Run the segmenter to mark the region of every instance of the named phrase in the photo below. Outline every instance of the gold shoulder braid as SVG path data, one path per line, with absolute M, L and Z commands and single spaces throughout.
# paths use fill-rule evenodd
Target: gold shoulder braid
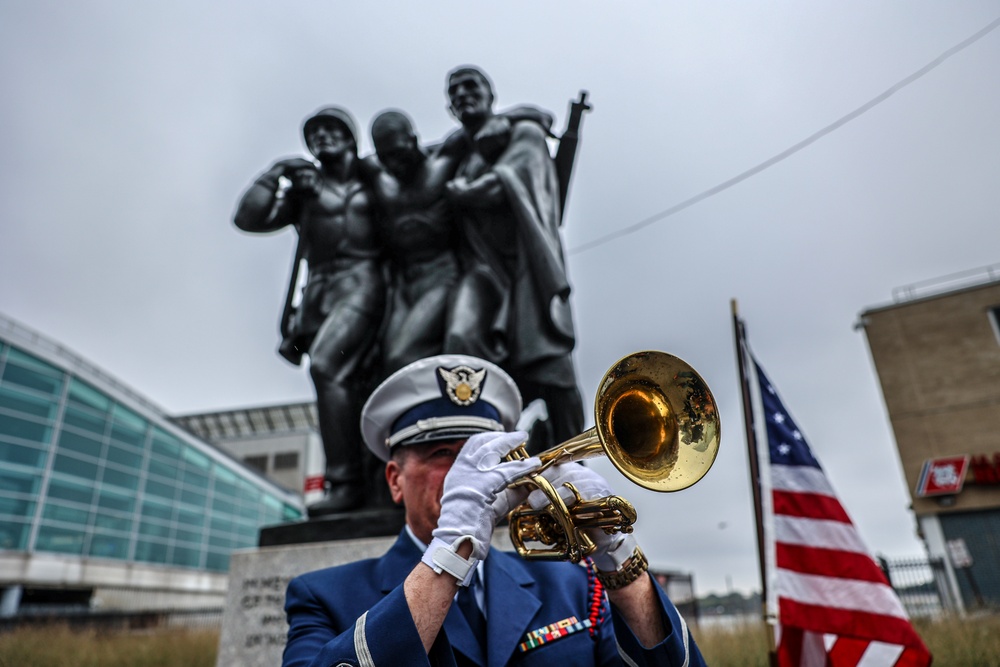
M 636 580 L 644 573 L 648 570 L 648 562 L 644 554 L 637 545 L 632 555 L 618 571 L 608 572 L 597 570 L 597 577 L 603 586 L 608 590 L 616 590 L 622 588 Z

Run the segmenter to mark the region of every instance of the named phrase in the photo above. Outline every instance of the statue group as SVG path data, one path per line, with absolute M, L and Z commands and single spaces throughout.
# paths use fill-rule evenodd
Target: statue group
M 549 417 L 530 432 L 532 452 L 582 432 L 584 416 L 572 356 L 575 340 L 562 245 L 559 230 L 585 97 L 575 103 L 554 159 L 548 146 L 552 115 L 528 105 L 496 113 L 492 83 L 480 69 L 463 66 L 447 74 L 449 111 L 462 126 L 437 146 L 422 146 L 410 118 L 398 111 L 383 111 L 370 124 L 375 155 L 358 157 L 356 123 L 345 109 L 327 106 L 305 120 L 302 134 L 312 158 L 280 159 L 254 181 L 240 199 L 234 217 L 236 227 L 249 232 L 272 232 L 292 225 L 300 236 L 282 320 L 280 354 L 296 365 L 306 356 L 316 393 L 320 432 L 326 458 L 326 496 L 308 508 L 312 517 L 387 504 L 379 466 L 361 442 L 358 414 L 365 398 L 379 381 L 414 360 L 441 353 L 469 354 L 492 361 L 507 370 L 518 383 L 525 402 L 543 401 Z M 294 299 L 301 264 L 308 272 L 300 298 Z

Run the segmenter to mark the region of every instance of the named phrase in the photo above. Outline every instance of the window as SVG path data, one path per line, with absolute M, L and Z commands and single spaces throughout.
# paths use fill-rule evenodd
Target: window
M 35 542 L 35 548 L 40 551 L 44 551 L 64 553 L 82 554 L 85 536 L 85 532 L 79 529 L 56 527 L 42 524 Z
M 110 445 L 107 452 L 107 460 L 127 468 L 137 469 L 141 466 L 142 460 L 142 455 L 131 449 Z
M 172 436 L 158 429 L 154 430 L 153 445 L 153 452 L 168 459 L 175 460 L 180 457 L 181 447 L 181 442 Z
M 126 444 L 141 447 L 144 441 L 147 424 L 145 420 L 137 414 L 121 405 L 115 404 L 112 410 L 113 416 L 112 437 Z
M 12 498 L 0 496 L 0 515 L 5 515 L 31 518 L 35 509 L 35 502 L 25 498 Z M 0 545 L 0 549 L 5 548 Z
M 134 496 L 116 491 L 110 488 L 103 488 L 98 500 L 98 507 L 105 509 L 125 513 L 132 512 L 134 504 Z
M 993 306 L 988 311 L 988 316 L 995 335 L 997 339 L 1000 343 L 1000 306 Z
M 32 419 L 23 419 L 8 415 L 0 414 L 0 435 L 4 435 L 42 444 L 48 443 L 51 435 L 51 427 L 46 423 L 40 423 Z
M 71 451 L 97 458 L 101 456 L 102 445 L 101 441 L 91 436 L 76 432 L 69 428 L 65 428 L 60 432 L 58 444 L 60 451 Z
M 98 533 L 93 536 L 91 542 L 89 550 L 89 555 L 97 557 L 123 559 L 127 558 L 128 552 L 128 538 L 124 535 L 120 535 L 109 532 L 105 534 Z
M 55 502 L 48 502 L 43 511 L 43 518 L 55 521 L 78 525 L 86 525 L 89 514 L 87 508 L 66 506 Z
M 29 525 L 28 521 L 24 521 L 8 520 L 0 520 L 0 549 L 20 550 L 26 547 L 29 530 Z
M 97 480 L 98 466 L 96 463 L 82 460 L 74 457 L 62 454 L 56 456 L 53 466 L 53 470 L 64 474 L 81 478 L 91 481 Z
M 106 427 L 106 420 L 104 416 L 76 406 L 67 406 L 63 419 L 65 424 L 93 434 L 96 437 L 103 437 Z
M 18 464 L 35 468 L 40 468 L 44 465 L 47 455 L 44 450 L 30 446 L 12 444 L 0 440 L 0 460 L 7 464 Z
M 275 470 L 297 469 L 299 457 L 298 452 L 283 452 L 275 455 L 274 464 Z
M 248 456 L 243 458 L 246 465 L 262 473 L 267 473 L 268 455 L 260 455 L 258 456 Z M 277 470 L 277 458 L 276 456 L 275 465 Z
M 138 541 L 136 545 L 135 560 L 144 562 L 161 563 L 168 563 L 168 546 L 165 541 L 154 540 L 150 539 L 144 539 Z
M 135 490 L 138 486 L 138 477 L 131 473 L 109 467 L 105 467 L 103 474 L 103 479 L 104 483 L 113 485 L 125 489 Z
M 56 368 L 30 355 L 21 352 L 14 348 L 10 348 L 8 352 L 7 363 L 0 378 L 3 382 L 13 384 L 47 394 L 58 395 L 63 383 L 63 373 Z
M 93 497 L 93 490 L 91 485 L 74 482 L 69 480 L 65 480 L 53 478 L 50 482 L 48 489 L 48 497 L 78 503 L 85 505 L 90 505 Z
M 54 417 L 57 405 L 51 398 L 35 396 L 27 392 L 19 391 L 12 387 L 0 387 L 0 408 L 33 416 L 48 421 Z
M 103 394 L 89 385 L 73 377 L 70 384 L 68 399 L 69 405 L 77 405 L 86 407 L 101 413 L 106 413 L 110 406 L 110 400 Z

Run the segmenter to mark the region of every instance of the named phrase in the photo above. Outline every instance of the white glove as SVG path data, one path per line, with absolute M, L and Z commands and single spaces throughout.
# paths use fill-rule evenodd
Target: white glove
M 437 572 L 447 571 L 466 585 L 471 576 L 474 565 L 488 554 L 491 537 L 498 518 L 506 515 L 504 508 L 517 499 L 505 488 L 510 481 L 525 474 L 540 465 L 536 456 L 522 461 L 502 462 L 503 457 L 523 442 L 527 436 L 524 432 L 499 433 L 491 432 L 473 435 L 462 447 L 445 479 L 440 514 L 431 542 L 421 560 Z M 458 556 L 456 550 L 464 541 L 471 541 L 473 549 L 469 560 Z
M 545 471 L 542 476 L 549 481 L 569 508 L 578 501 L 573 492 L 563 484 L 570 483 L 576 488 L 583 500 L 590 500 L 614 494 L 607 481 L 597 472 L 576 462 L 566 462 L 552 467 Z M 606 572 L 617 572 L 632 555 L 637 545 L 635 538 L 630 534 L 617 533 L 609 535 L 601 527 L 585 530 L 597 547 L 592 557 L 597 569 Z M 541 489 L 536 489 L 528 495 L 528 502 L 533 509 L 542 509 L 551 503 L 548 497 Z

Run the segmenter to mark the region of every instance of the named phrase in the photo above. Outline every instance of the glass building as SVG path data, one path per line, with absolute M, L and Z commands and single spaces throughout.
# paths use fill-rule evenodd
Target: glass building
M 43 574 L 53 567 L 25 566 L 24 557 L 63 565 L 61 584 L 87 587 L 86 565 L 101 562 L 102 582 L 108 585 L 115 563 L 133 572 L 136 567 L 159 571 L 226 573 L 231 550 L 256 546 L 260 527 L 303 517 L 301 497 L 272 483 L 247 466 L 171 423 L 164 413 L 138 394 L 58 345 L 7 318 L 0 318 L 0 589 L 5 590 L 3 604 L 9 616 L 12 590 L 19 594 L 34 585 L 52 585 Z M 69 570 L 82 573 L 71 582 L 65 574 L 67 562 L 80 561 Z M 43 573 L 39 581 L 31 581 L 31 571 Z M 171 588 L 160 576 L 157 586 Z

